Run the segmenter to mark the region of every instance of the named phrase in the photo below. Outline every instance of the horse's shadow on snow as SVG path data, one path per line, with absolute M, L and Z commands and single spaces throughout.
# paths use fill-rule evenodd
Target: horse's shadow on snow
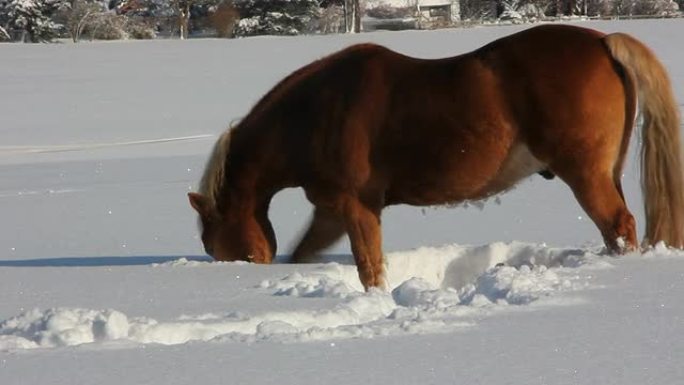
M 444 270 L 442 274 L 443 278 L 442 287 L 449 287 L 460 288 L 466 284 L 474 282 L 487 269 L 499 264 L 503 264 L 517 268 L 523 265 L 543 265 L 549 267 L 561 266 L 572 267 L 582 264 L 583 256 L 587 250 L 579 249 L 555 249 L 541 248 L 531 245 L 505 246 L 502 252 L 496 252 L 496 245 L 486 245 L 472 248 L 458 258 L 453 260 L 445 266 L 436 267 Z M 116 256 L 94 257 L 64 257 L 29 259 L 0 260 L 0 268 L 5 267 L 110 267 L 139 266 L 168 263 L 184 258 L 189 261 L 208 262 L 214 262 L 211 257 L 204 255 L 187 256 L 178 255 L 174 256 Z M 352 254 L 323 254 L 313 259 L 310 263 L 329 263 L 333 262 L 343 265 L 355 265 Z M 286 264 L 290 262 L 291 256 L 287 254 L 276 255 L 274 263 L 279 264 Z
M 93 257 L 61 257 L 29 259 L 0 260 L 0 267 L 103 267 L 126 266 L 140 266 L 172 262 L 184 258 L 190 261 L 207 262 L 215 261 L 209 256 L 194 255 L 196 256 L 115 256 Z M 354 261 L 352 255 L 336 254 L 324 255 L 317 262 L 334 262 L 353 265 Z M 290 255 L 278 255 L 273 263 L 288 263 L 290 260 Z
M 108 256 L 106 257 L 65 257 L 9 260 L 0 260 L 0 267 L 102 267 L 125 266 L 137 266 L 164 263 L 178 260 L 181 256 Z M 183 256 L 186 260 L 208 262 L 213 260 L 207 256 Z

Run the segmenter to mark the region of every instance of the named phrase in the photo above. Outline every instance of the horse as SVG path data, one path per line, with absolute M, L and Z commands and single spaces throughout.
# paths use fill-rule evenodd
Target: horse
M 314 207 L 311 223 L 291 256 L 294 262 L 306 262 L 347 233 L 361 283 L 366 289 L 385 286 L 381 240 L 381 211 L 389 205 L 441 205 L 483 199 L 507 190 L 522 179 L 539 172 L 547 179 L 556 176 L 570 187 L 580 205 L 597 226 L 609 252 L 619 254 L 638 250 L 635 220 L 626 205 L 621 184 L 621 173 L 639 109 L 642 116 L 640 166 L 646 221 L 643 247 L 662 242 L 677 248 L 684 246 L 684 197 L 679 113 L 666 69 L 649 48 L 635 38 L 623 33 L 605 34 L 595 30 L 565 25 L 541 25 L 498 39 L 474 51 L 457 56 L 430 60 L 410 57 L 374 44 L 354 45 L 302 67 L 283 79 L 255 104 L 242 120 L 219 137 L 209 159 L 197 193 L 189 193 L 190 204 L 199 214 L 204 250 L 216 260 L 270 263 L 276 251 L 276 238 L 268 216 L 270 200 L 281 189 L 300 186 Z

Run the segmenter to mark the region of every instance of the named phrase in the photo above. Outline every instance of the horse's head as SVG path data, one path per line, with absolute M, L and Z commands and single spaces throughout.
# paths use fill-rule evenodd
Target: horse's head
M 256 210 L 253 214 L 249 215 L 250 210 L 246 210 L 242 207 L 229 208 L 223 212 L 219 212 L 206 196 L 198 193 L 188 193 L 191 206 L 199 213 L 201 237 L 206 253 L 219 261 L 248 261 L 258 263 L 270 263 L 276 251 L 276 244 L 274 232 L 270 222 L 267 217 L 268 208 Z

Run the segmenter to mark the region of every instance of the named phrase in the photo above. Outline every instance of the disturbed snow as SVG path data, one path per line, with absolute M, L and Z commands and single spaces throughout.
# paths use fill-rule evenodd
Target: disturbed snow
M 479 318 L 520 305 L 529 305 L 540 299 L 548 299 L 543 303 L 564 304 L 551 300 L 555 293 L 585 289 L 593 283 L 577 274 L 579 270 L 610 267 L 606 260 L 589 251 L 577 249 L 554 249 L 544 245 L 513 243 L 496 243 L 479 247 L 449 246 L 388 254 L 386 266 L 389 290 L 373 290 L 365 294 L 360 286 L 355 267 L 348 261 L 328 262 L 303 273 L 295 271 L 282 277 L 264 280 L 250 288 L 264 295 L 340 299 L 339 303 L 331 309 L 276 311 L 253 314 L 236 309 L 220 314 L 181 315 L 173 321 L 160 321 L 147 317 L 132 317 L 114 309 L 99 310 L 76 308 L 33 309 L 0 322 L 0 350 L 60 347 L 92 343 L 101 344 L 180 344 L 195 340 L 248 342 L 259 341 L 293 342 L 375 337 L 417 333 L 442 333 L 473 326 Z M 153 269 L 193 269 L 206 267 L 212 263 L 183 259 L 150 265 Z

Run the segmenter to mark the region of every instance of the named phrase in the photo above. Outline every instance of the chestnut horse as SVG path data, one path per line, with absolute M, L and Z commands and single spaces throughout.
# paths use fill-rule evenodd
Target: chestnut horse
M 638 247 L 634 218 L 625 205 L 620 178 L 639 104 L 643 118 L 641 168 L 646 220 L 645 245 L 661 241 L 678 248 L 684 246 L 684 204 L 679 114 L 666 70 L 648 47 L 624 33 L 608 34 L 573 26 L 543 25 L 502 38 L 472 52 L 454 57 L 432 60 L 414 59 L 373 44 L 355 45 L 314 62 L 290 74 L 262 98 L 242 121 L 220 137 L 210 158 L 198 192 L 189 194 L 190 203 L 201 217 L 203 247 L 217 260 L 248 260 L 258 263 L 270 263 L 276 251 L 275 235 L 266 213 L 273 195 L 283 188 L 300 186 L 315 208 L 311 224 L 293 254 L 294 262 L 303 262 L 347 233 L 363 287 L 384 286 L 380 220 L 382 208 L 394 204 L 439 205 L 486 198 L 506 190 L 523 178 L 539 172 L 547 178 L 555 175 L 569 185 L 580 204 L 599 229 L 608 249 L 618 254 Z

